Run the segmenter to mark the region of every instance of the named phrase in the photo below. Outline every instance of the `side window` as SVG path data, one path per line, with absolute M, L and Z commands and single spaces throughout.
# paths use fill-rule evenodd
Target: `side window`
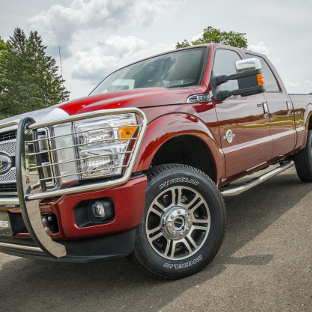
M 266 88 L 266 92 L 280 92 L 281 90 L 277 81 L 271 69 L 263 58 L 256 55 L 254 55 L 246 53 L 247 58 L 255 58 L 259 59 L 262 67 L 265 84 Z
M 236 73 L 235 62 L 241 60 L 241 57 L 234 51 L 223 49 L 217 49 L 215 53 L 214 63 L 212 73 L 213 76 L 228 75 L 234 74 Z M 238 89 L 238 84 L 237 80 L 233 80 L 225 83 L 219 86 L 220 90 L 226 90 L 230 91 Z

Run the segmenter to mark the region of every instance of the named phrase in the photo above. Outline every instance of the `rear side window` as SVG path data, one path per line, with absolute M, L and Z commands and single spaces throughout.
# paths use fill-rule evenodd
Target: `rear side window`
M 259 59 L 262 67 L 265 84 L 266 88 L 266 92 L 281 92 L 281 89 L 271 69 L 263 58 L 256 55 L 254 55 L 246 53 L 247 58 L 255 58 Z

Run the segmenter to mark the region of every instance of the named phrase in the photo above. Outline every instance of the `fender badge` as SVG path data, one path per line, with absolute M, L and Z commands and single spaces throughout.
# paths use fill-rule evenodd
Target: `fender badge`
M 226 139 L 229 144 L 231 144 L 233 140 L 234 136 L 235 138 L 235 134 L 233 134 L 231 130 L 227 130 L 226 135 L 222 138 L 225 139 Z

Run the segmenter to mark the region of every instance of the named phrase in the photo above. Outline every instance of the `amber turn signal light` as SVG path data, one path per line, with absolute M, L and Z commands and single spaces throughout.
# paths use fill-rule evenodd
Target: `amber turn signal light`
M 136 126 L 129 125 L 127 126 L 119 127 L 118 129 L 120 138 L 128 139 L 132 137 L 133 134 L 136 130 Z
M 264 85 L 264 79 L 262 74 L 257 74 L 258 85 L 260 86 Z

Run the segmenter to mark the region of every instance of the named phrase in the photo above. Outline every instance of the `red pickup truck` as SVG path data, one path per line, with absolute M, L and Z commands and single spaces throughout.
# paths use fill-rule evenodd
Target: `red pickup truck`
M 88 97 L 61 104 L 42 110 L 6 119 L 0 121 L 0 251 L 14 255 L 59 261 L 86 262 L 128 256 L 146 271 L 155 276 L 167 279 L 181 278 L 197 272 L 206 266 L 218 252 L 224 235 L 225 212 L 223 197 L 239 194 L 295 164 L 299 178 L 305 182 L 312 182 L 312 124 L 311 119 L 312 95 L 288 95 L 278 73 L 264 55 L 233 47 L 216 44 L 208 44 L 176 50 L 145 59 L 118 70 L 103 80 Z M 231 182 L 265 168 L 275 164 L 273 169 L 255 179 L 231 187 Z

